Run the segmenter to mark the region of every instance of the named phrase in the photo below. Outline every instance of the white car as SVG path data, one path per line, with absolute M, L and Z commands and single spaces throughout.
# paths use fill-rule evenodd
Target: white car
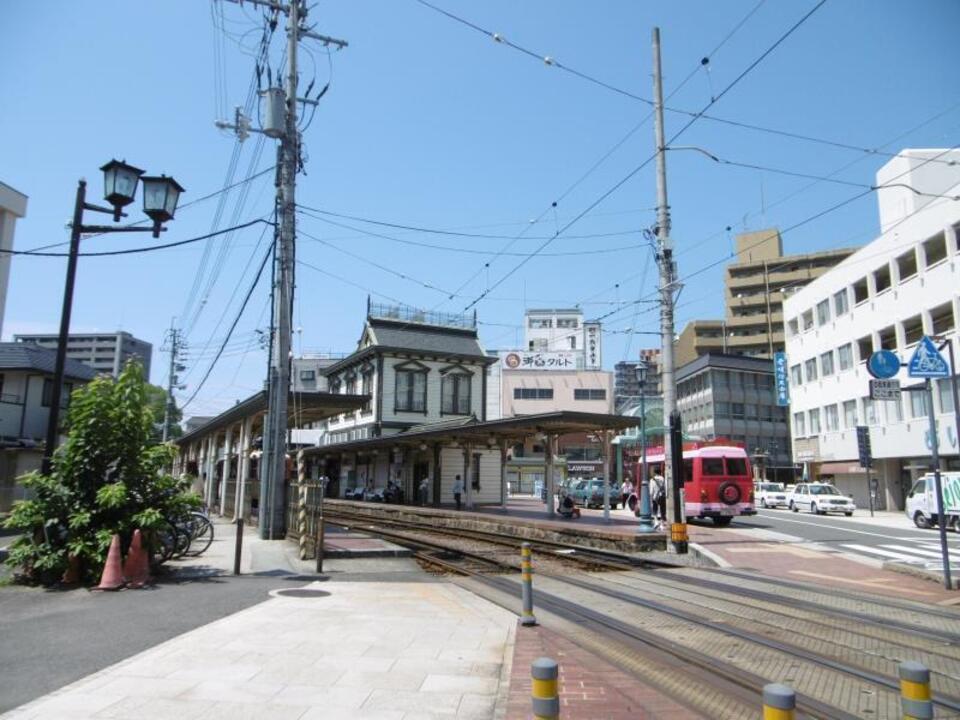
M 802 510 L 817 514 L 826 514 L 832 512 L 843 512 L 847 517 L 852 516 L 856 508 L 853 498 L 841 494 L 835 486 L 823 483 L 801 483 L 796 486 L 789 500 L 789 508 L 795 512 Z
M 759 482 L 755 484 L 754 492 L 755 496 L 755 504 L 763 508 L 787 507 L 789 500 L 783 484 L 771 482 Z

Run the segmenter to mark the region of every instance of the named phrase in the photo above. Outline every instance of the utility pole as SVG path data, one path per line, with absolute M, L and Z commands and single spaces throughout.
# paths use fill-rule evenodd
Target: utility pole
M 168 374 L 167 395 L 165 405 L 162 433 L 162 442 L 167 442 L 169 438 L 173 412 L 175 407 L 173 393 L 174 389 L 182 389 L 186 386 L 179 383 L 179 378 L 177 373 L 185 369 L 185 366 L 179 363 L 179 356 L 185 344 L 180 330 L 176 327 L 174 318 L 168 331 L 165 346 L 160 350 L 170 352 L 170 358 Z
M 654 96 L 654 119 L 656 150 L 657 190 L 657 244 L 656 257 L 659 269 L 663 407 L 663 419 L 666 424 L 676 410 L 674 354 L 674 295 L 675 287 L 673 245 L 670 236 L 670 214 L 668 201 L 666 172 L 660 40 L 659 28 L 655 27 L 652 32 Z M 675 523 L 684 521 L 682 502 L 678 490 L 682 468 L 674 467 L 671 436 L 669 431 L 664 431 L 664 474 L 667 503 L 667 516 Z M 667 547 L 677 547 L 672 544 Z
M 315 33 L 301 25 L 307 14 L 305 0 L 292 0 L 285 4 L 272 0 L 231 0 L 238 3 L 249 2 L 287 15 L 287 75 L 284 89 L 269 88 L 264 94 L 268 106 L 265 127 L 261 130 L 251 129 L 249 120 L 238 111 L 235 125 L 219 121 L 216 126 L 234 129 L 242 140 L 248 132 L 260 132 L 279 141 L 279 180 L 276 199 L 280 226 L 276 258 L 272 316 L 274 330 L 267 381 L 267 413 L 264 421 L 262 454 L 260 468 L 259 529 L 261 539 L 282 539 L 286 536 L 284 502 L 287 464 L 288 409 L 292 331 L 291 313 L 294 293 L 296 181 L 300 160 L 299 155 L 298 102 L 316 105 L 317 99 L 298 98 L 298 51 L 301 38 L 310 38 L 339 49 L 347 46 L 347 42 Z M 282 122 L 276 117 L 281 94 L 283 99 Z

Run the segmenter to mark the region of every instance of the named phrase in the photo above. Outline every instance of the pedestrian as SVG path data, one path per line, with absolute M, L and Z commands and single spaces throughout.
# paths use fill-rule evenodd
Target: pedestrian
M 660 473 L 656 473 L 651 477 L 652 498 L 657 516 L 661 522 L 666 522 L 666 490 L 664 477 Z
M 419 488 L 420 502 L 421 506 L 426 506 L 428 502 L 429 489 L 429 485 L 427 477 L 424 477 L 421 481 Z
M 464 485 L 459 474 L 455 478 L 455 482 L 453 486 L 453 493 L 456 505 L 456 510 L 461 511 L 461 498 L 464 491 Z
M 620 489 L 621 493 L 621 504 L 623 508 L 626 508 L 628 503 L 629 498 L 633 491 L 633 487 L 631 482 L 627 479 L 624 479 Z

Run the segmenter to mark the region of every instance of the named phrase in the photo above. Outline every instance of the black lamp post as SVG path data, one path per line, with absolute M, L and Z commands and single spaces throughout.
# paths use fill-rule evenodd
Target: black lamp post
M 102 234 L 116 232 L 151 232 L 155 238 L 163 231 L 162 222 L 172 219 L 182 188 L 172 177 L 144 177 L 144 211 L 154 222 L 152 227 L 123 227 L 83 224 L 83 211 L 88 210 L 112 215 L 115 223 L 126 214 L 121 210 L 135 199 L 137 185 L 145 171 L 114 159 L 100 168 L 104 174 L 104 199 L 113 206 L 109 208 L 86 202 L 86 181 L 82 179 L 78 182 L 71 231 L 70 245 L 59 334 L 42 467 L 43 474 L 49 473 L 58 435 L 60 408 L 77 261 L 81 236 L 85 234 Z

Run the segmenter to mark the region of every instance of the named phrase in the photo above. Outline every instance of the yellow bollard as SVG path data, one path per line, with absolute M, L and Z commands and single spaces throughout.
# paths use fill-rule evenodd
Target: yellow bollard
M 763 691 L 763 720 L 793 720 L 795 716 L 796 697 L 794 691 L 787 686 L 777 683 L 772 683 L 764 686 Z
M 521 625 L 526 626 L 533 626 L 537 624 L 533 609 L 532 578 L 532 554 L 530 544 L 525 542 L 521 546 L 521 569 L 522 591 L 522 606 Z
M 557 720 L 560 715 L 558 688 L 558 662 L 546 657 L 541 657 L 531 663 L 532 689 L 532 708 L 534 720 Z
M 899 674 L 901 689 L 901 707 L 904 720 L 928 720 L 934 717 L 930 685 L 930 672 L 923 664 L 913 661 L 905 661 L 899 664 Z

